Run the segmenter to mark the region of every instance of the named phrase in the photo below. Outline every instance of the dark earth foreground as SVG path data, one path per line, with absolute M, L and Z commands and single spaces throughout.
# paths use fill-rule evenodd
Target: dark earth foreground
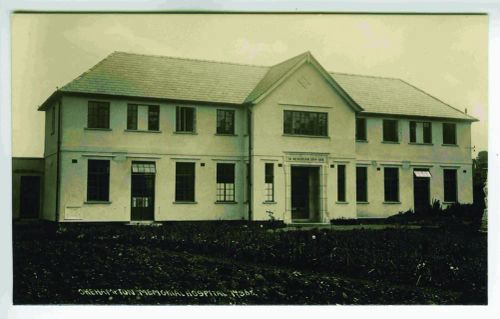
M 267 230 L 256 225 L 198 224 L 179 224 L 150 227 L 141 226 L 76 224 L 64 226 L 46 223 L 13 225 L 14 281 L 14 304 L 385 304 L 487 304 L 487 249 L 486 234 L 454 231 L 402 229 L 334 231 L 330 230 L 286 231 Z

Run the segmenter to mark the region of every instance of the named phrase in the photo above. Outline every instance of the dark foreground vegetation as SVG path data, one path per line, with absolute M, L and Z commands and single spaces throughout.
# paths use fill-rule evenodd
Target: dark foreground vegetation
M 316 230 L 288 231 L 267 229 L 257 224 L 201 223 L 166 224 L 158 227 L 134 226 L 110 224 L 42 224 L 14 225 L 14 304 L 292 304 L 487 304 L 487 235 L 467 230 L 423 229 L 352 230 L 348 231 Z

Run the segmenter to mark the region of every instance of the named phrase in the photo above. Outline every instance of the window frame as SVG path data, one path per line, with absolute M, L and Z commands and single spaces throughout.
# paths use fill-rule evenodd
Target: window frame
M 148 105 L 148 126 L 147 130 L 150 131 L 159 131 L 160 129 L 160 106 L 158 105 Z
M 387 203 L 399 203 L 400 201 L 400 190 L 399 167 L 384 167 L 384 202 Z M 395 178 L 392 177 L 394 176 L 388 176 L 388 171 L 390 171 L 391 170 L 395 170 L 396 172 Z M 389 197 L 390 193 L 394 188 L 395 190 L 395 195 L 393 199 L 391 195 L 389 199 Z M 387 183 L 395 181 L 396 185 L 392 185 Z
M 101 129 L 106 130 L 110 129 L 110 102 L 100 101 L 96 101 L 92 100 L 88 101 L 87 114 L 87 129 Z M 100 125 L 104 123 L 106 125 Z
M 458 201 L 458 169 L 454 168 L 444 168 L 443 171 L 443 201 L 446 203 L 457 203 Z M 451 181 L 448 179 L 450 178 L 446 176 L 448 171 L 449 172 L 453 172 L 453 180 Z M 454 198 L 449 198 L 448 195 L 450 195 L 449 190 L 453 188 L 452 197 Z M 450 187 L 450 182 L 453 182 L 452 187 Z
M 175 132 L 178 133 L 196 133 L 196 108 L 191 106 L 176 106 L 176 128 Z M 190 130 L 187 129 L 187 121 L 185 117 L 187 116 L 186 113 L 187 110 L 191 111 L 191 125 L 192 129 Z
M 409 121 L 409 137 L 410 143 L 415 144 L 432 144 L 432 122 L 426 121 Z M 418 123 L 421 123 L 422 131 L 422 141 L 420 142 L 417 141 Z M 426 129 L 425 125 L 428 124 L 428 141 L 426 141 Z
M 127 104 L 127 130 L 138 130 L 138 111 L 139 105 L 137 104 L 129 104 L 131 103 Z
M 110 160 L 96 159 L 87 159 L 87 187 L 86 202 L 109 202 L 110 194 Z M 98 163 L 104 164 L 103 167 L 98 168 L 96 167 L 92 167 L 99 169 L 96 171 L 91 171 L 92 165 Z M 100 169 L 102 171 L 97 171 Z M 96 189 L 94 191 L 91 189 Z
M 356 202 L 363 203 L 368 202 L 368 167 L 366 166 L 356 166 Z M 359 171 L 359 170 L 363 170 L 364 171 L 363 175 L 365 176 L 360 176 Z M 360 198 L 360 194 L 364 194 L 364 198 Z M 360 178 L 363 177 L 365 178 Z M 362 181 L 361 183 L 359 182 Z
M 176 162 L 175 179 L 175 202 L 196 202 L 196 162 Z
M 457 125 L 456 123 L 448 122 L 443 122 L 442 125 L 442 144 L 445 145 L 458 145 L 457 136 Z M 453 143 L 448 143 L 446 140 L 445 142 L 445 137 L 447 134 L 445 132 L 445 127 L 447 127 L 448 126 L 452 126 L 453 128 Z
M 264 176 L 264 186 L 265 198 L 265 202 L 275 202 L 274 189 L 274 182 L 275 178 L 274 171 L 274 163 L 265 163 L 264 168 L 265 173 Z
M 217 109 L 216 112 L 216 134 L 219 135 L 235 135 L 235 119 L 236 113 L 234 109 Z M 227 119 L 227 114 L 231 114 L 231 123 L 229 131 L 227 128 L 227 123 L 229 123 Z M 222 122 L 225 122 L 224 127 L 221 126 Z M 224 114 L 223 118 L 221 115 Z
M 343 203 L 347 202 L 346 197 L 346 165 L 344 164 L 338 164 L 337 167 L 337 202 L 339 202 Z
M 364 118 L 356 117 L 356 121 L 355 126 L 356 124 L 355 133 L 355 137 L 356 141 L 361 142 L 366 142 L 367 140 L 367 122 L 366 118 Z M 359 134 L 359 130 L 362 126 L 363 137 L 360 138 Z M 359 121 L 363 121 L 363 125 L 361 126 L 359 126 Z
M 236 163 L 216 163 L 216 203 L 236 203 L 236 198 L 235 194 L 236 190 L 235 188 L 236 174 Z M 231 170 L 227 169 L 231 165 Z M 231 174 L 227 174 L 230 170 Z
M 283 110 L 283 134 L 289 136 L 323 137 L 329 137 L 329 125 L 328 112 L 305 111 L 291 110 Z M 311 124 L 311 122 L 306 123 L 306 113 L 309 121 L 312 116 L 316 117 L 315 122 Z M 297 129 L 297 121 L 299 122 L 298 124 L 303 127 Z M 315 132 L 309 132 L 304 130 L 311 130 Z M 304 123 L 299 121 L 304 120 Z M 320 117 L 324 116 L 324 118 Z M 290 120 L 290 122 L 286 121 Z M 322 128 L 321 123 L 323 126 Z
M 385 143 L 398 143 L 400 142 L 399 129 L 399 120 L 395 119 L 383 119 L 382 124 L 382 141 Z M 393 140 L 387 139 L 386 133 L 389 134 L 389 132 L 386 128 L 386 124 L 390 124 L 388 123 L 395 123 L 394 132 L 395 136 L 395 140 Z

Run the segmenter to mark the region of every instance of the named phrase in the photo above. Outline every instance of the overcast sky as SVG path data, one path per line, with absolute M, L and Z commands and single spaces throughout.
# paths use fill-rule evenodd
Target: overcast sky
M 486 16 L 390 15 L 270 15 L 241 15 L 119 14 L 17 14 L 12 16 L 13 156 L 43 156 L 43 142 L 44 114 L 36 109 L 53 91 L 80 75 L 113 51 L 122 51 L 214 60 L 250 64 L 271 65 L 309 50 L 328 71 L 395 77 L 403 79 L 461 110 L 465 109 L 481 121 L 472 124 L 472 143 L 478 151 L 487 149 L 487 65 L 488 21 Z

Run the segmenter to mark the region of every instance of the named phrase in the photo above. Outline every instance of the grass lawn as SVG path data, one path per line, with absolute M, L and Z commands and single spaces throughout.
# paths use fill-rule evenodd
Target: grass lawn
M 14 304 L 472 304 L 486 304 L 486 236 L 482 234 L 456 234 L 416 230 L 347 230 L 343 231 L 319 230 L 275 232 L 255 227 L 219 224 L 186 224 L 155 227 L 135 227 L 119 225 L 96 225 L 78 224 L 63 226 L 44 224 L 14 225 Z

